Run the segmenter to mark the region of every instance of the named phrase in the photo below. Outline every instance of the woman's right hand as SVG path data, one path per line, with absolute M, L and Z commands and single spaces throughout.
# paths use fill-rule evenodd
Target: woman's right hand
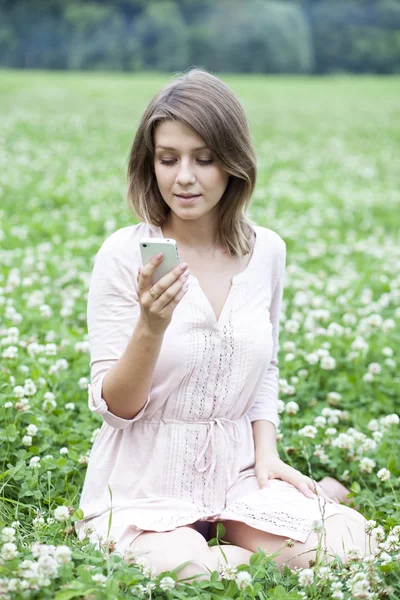
M 144 267 L 139 267 L 137 279 L 138 285 L 138 295 L 141 311 L 141 317 L 143 324 L 147 327 L 149 331 L 157 335 L 164 334 L 172 319 L 173 312 L 178 304 L 185 294 L 188 288 L 188 278 L 189 272 L 187 264 L 183 263 L 173 269 L 152 286 L 152 275 L 164 258 L 158 259 L 154 256 Z M 160 295 L 158 299 L 154 299 L 148 290 L 152 287 L 155 294 Z

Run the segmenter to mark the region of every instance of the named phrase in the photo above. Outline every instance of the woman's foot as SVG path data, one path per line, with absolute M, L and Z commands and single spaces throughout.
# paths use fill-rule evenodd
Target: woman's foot
M 339 503 L 343 503 L 350 506 L 350 499 L 347 498 L 347 495 L 351 492 L 346 487 L 337 480 L 331 477 L 325 477 L 318 482 L 318 483 L 327 495 L 332 498 Z

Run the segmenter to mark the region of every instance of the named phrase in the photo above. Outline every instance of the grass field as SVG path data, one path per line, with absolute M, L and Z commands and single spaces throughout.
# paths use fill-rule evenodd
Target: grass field
M 400 78 L 220 76 L 233 88 L 246 110 L 258 159 L 257 186 L 249 213 L 256 222 L 277 231 L 287 244 L 286 276 L 280 335 L 280 455 L 286 462 L 318 479 L 327 474 L 337 478 L 352 490 L 352 501 L 369 520 L 381 539 L 379 553 L 370 563 L 357 560 L 322 571 L 319 563 L 307 574 L 278 570 L 269 556 L 259 552 L 253 556 L 252 566 L 238 569 L 251 575 L 227 579 L 222 575 L 188 586 L 154 576 L 142 565 L 127 565 L 122 557 L 77 541 L 73 528 L 90 448 L 103 421 L 88 411 L 89 354 L 86 326 L 86 296 L 95 253 L 109 233 L 134 222 L 124 202 L 127 158 L 140 116 L 151 97 L 171 77 L 151 74 L 135 75 L 1 71 L 0 84 L 0 301 L 1 364 L 0 393 L 0 455 L 2 468 L 0 502 L 0 598 L 110 599 L 127 597 L 180 598 L 191 595 L 203 598 L 335 599 L 400 597 L 399 439 L 400 263 Z

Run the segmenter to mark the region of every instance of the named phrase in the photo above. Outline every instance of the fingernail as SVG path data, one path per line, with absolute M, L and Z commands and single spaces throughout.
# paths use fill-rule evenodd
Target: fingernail
M 162 258 L 163 257 L 163 253 L 158 253 L 156 256 L 156 257 L 158 260 Z

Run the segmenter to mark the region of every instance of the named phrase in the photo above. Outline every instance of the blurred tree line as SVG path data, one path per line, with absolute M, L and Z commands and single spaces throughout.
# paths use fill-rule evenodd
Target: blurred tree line
M 400 73 L 400 0 L 123 0 L 0 0 L 0 66 L 18 68 L 148 71 L 181 71 L 192 65 L 203 66 L 214 72 L 288 73 L 324 73 L 343 71 L 358 73 Z

